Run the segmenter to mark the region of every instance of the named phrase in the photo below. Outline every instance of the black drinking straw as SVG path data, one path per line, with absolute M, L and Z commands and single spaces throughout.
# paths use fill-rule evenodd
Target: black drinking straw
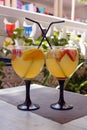
M 37 24 L 40 28 L 42 33 L 43 37 L 41 40 L 40 45 L 39 43 L 38 49 L 40 47 L 44 39 L 45 38 L 49 45 L 52 50 L 52 47 L 49 41 L 46 36 L 47 33 L 51 26 L 54 24 L 65 22 L 64 20 L 59 21 L 51 22 L 46 30 L 46 31 L 45 33 L 41 26 L 39 22 L 36 21 L 29 18 L 24 18 L 26 19 Z

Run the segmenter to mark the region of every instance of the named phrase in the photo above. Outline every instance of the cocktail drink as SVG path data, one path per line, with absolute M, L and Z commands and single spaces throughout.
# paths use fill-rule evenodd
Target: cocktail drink
M 60 46 L 58 47 L 53 47 L 53 49 L 48 50 L 46 57 L 46 64 L 47 68 L 50 72 L 51 74 L 57 78 L 58 78 L 59 83 L 60 87 L 60 95 L 59 100 L 58 102 L 51 105 L 52 108 L 54 109 L 61 110 L 65 110 L 73 108 L 73 106 L 69 105 L 66 104 L 64 100 L 63 90 L 65 79 L 69 77 L 72 73 L 73 74 L 78 64 L 78 53 L 77 48 L 72 46 L 73 47 L 65 46 Z
M 44 56 L 42 50 L 35 48 L 30 48 L 32 47 L 28 48 L 26 47 L 23 47 L 19 48 L 13 49 L 12 54 L 12 65 L 16 73 L 21 77 L 25 79 L 29 79 L 33 78 L 39 74 L 43 66 L 44 62 Z
M 53 75 L 59 79 L 65 79 L 71 75 L 73 73 L 77 66 L 78 62 L 78 53 L 76 49 L 75 48 L 74 46 L 73 48 L 67 47 L 63 48 L 65 47 L 59 47 L 48 51 L 46 58 L 46 64 L 48 69 L 52 74 Z
M 30 82 L 32 78 L 36 77 L 41 71 L 43 67 L 44 63 L 44 55 L 42 50 L 37 48 L 38 47 L 30 46 L 16 46 L 12 51 L 12 61 L 11 59 L 12 66 L 15 71 L 19 76 L 25 80 L 26 88 L 26 98 L 24 103 L 17 106 L 19 108 L 17 109 L 26 110 L 35 110 L 39 108 L 39 105 L 33 104 L 30 99 L 30 83 L 32 82 Z

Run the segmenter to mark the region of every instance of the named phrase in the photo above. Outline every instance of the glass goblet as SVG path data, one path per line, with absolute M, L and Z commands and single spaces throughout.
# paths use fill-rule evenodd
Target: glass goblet
M 49 49 L 46 56 L 46 64 L 47 68 L 51 74 L 57 78 L 59 83 L 60 89 L 59 98 L 58 102 L 51 105 L 51 108 L 58 110 L 68 110 L 73 108 L 73 106 L 71 105 L 69 105 L 65 102 L 64 97 L 64 83 L 67 78 L 72 74 L 73 74 L 78 64 L 78 49 L 74 46 L 57 46 L 53 47 L 53 49 Z
M 23 104 L 19 104 L 17 107 L 18 109 L 28 111 L 39 109 L 39 105 L 35 104 L 33 104 L 30 98 L 30 89 L 31 79 L 38 75 L 41 71 L 43 67 L 44 63 L 44 56 L 43 51 L 39 48 L 38 48 L 35 46 L 15 46 L 13 50 L 12 51 L 12 56 L 11 60 L 12 66 L 15 71 L 20 77 L 24 79 L 26 88 L 26 95 L 25 102 Z

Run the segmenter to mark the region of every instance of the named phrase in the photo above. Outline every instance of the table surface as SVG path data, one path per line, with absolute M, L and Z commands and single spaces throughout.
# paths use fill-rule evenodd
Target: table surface
M 49 119 L 47 119 L 43 117 L 33 113 L 29 111 L 24 111 L 18 110 L 16 106 L 14 106 L 11 104 L 7 103 L 4 101 L 0 100 L 0 130 L 69 130 L 67 129 L 76 130 L 86 130 L 87 128 L 87 116 L 85 116 L 82 118 L 80 118 L 76 120 L 74 120 L 65 124 L 61 124 L 53 121 Z M 6 93 L 8 93 L 8 94 L 20 91 L 24 91 L 25 87 L 23 86 L 19 87 L 5 89 L 1 89 L 0 91 L 0 95 L 2 95 Z M 33 84 L 31 88 L 34 89 L 36 89 L 38 87 L 43 88 L 44 86 Z

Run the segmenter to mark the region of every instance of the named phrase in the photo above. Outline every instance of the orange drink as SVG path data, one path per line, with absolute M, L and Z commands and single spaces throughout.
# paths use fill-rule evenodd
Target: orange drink
M 53 49 L 48 51 L 46 58 L 46 64 L 48 69 L 51 73 L 53 75 L 59 79 L 64 79 L 68 77 L 74 72 L 76 67 L 77 67 L 78 63 L 78 53 L 76 48 L 75 50 L 75 47 L 57 47 Z
M 44 55 L 41 49 L 38 49 L 33 47 L 29 47 L 23 46 L 25 47 L 19 47 L 18 49 L 18 47 L 14 49 L 13 48 L 12 55 L 12 64 L 13 68 L 17 74 L 21 77 L 25 79 L 29 79 L 33 78 L 39 74 L 43 67 L 44 63 Z

